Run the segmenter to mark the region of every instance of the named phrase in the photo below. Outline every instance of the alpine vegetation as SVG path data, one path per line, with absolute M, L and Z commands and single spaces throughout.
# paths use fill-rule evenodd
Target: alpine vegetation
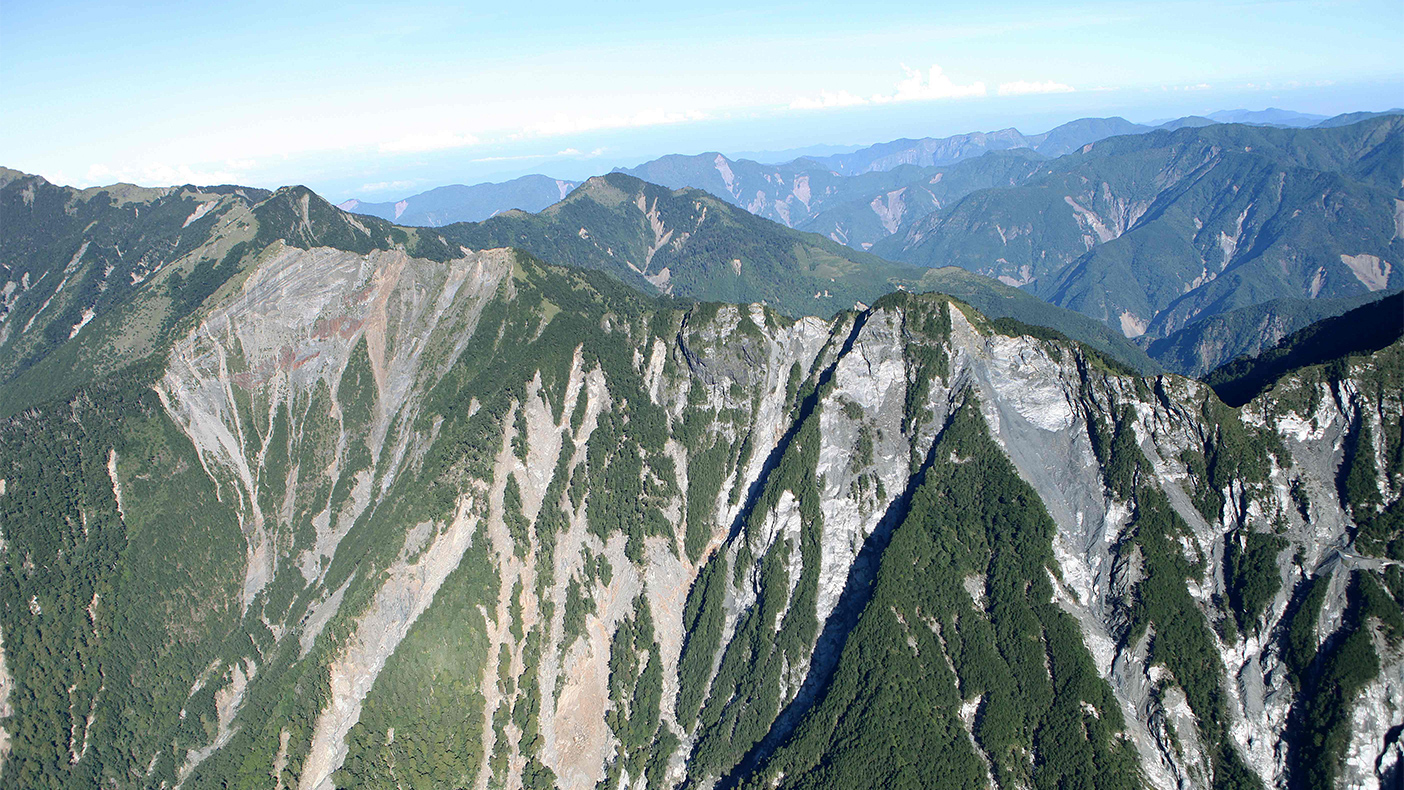
M 338 210 L 304 188 L 68 189 L 8 170 L 0 187 L 0 265 L 0 778 L 8 788 L 730 788 L 1107 787 L 1264 788 L 1393 786 L 1404 758 L 1404 344 L 1395 335 L 1348 347 L 1313 342 L 1310 332 L 1209 384 L 1166 372 L 1091 321 L 965 272 L 922 284 L 922 273 L 732 210 L 725 201 L 615 175 L 592 180 L 542 214 L 508 213 L 478 224 L 416 229 Z M 1134 145 L 1176 142 L 1175 132 L 1140 135 Z

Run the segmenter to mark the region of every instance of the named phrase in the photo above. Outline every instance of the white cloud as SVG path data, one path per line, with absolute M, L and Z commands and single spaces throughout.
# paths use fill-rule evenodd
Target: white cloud
M 83 183 L 87 185 L 107 185 L 117 182 L 122 182 L 153 186 L 165 186 L 189 184 L 206 185 L 243 183 L 246 169 L 234 165 L 253 165 L 252 161 L 239 162 L 226 162 L 224 168 L 204 166 L 174 165 L 159 163 L 136 166 L 126 165 L 110 166 L 103 164 L 94 164 L 89 167 Z
M 863 105 L 868 103 L 867 99 L 842 90 L 837 92 L 821 91 L 819 98 L 807 97 L 798 97 L 789 104 L 790 109 L 822 109 Z
M 526 126 L 523 133 L 512 136 L 518 138 L 525 136 L 551 136 L 607 129 L 654 126 L 704 120 L 708 117 L 706 113 L 697 110 L 673 111 L 651 109 L 638 112 L 632 115 L 576 116 L 558 115 L 549 120 L 533 123 Z
M 586 159 L 600 156 L 607 149 L 601 148 L 596 148 L 588 152 L 583 152 L 573 147 L 569 147 L 551 154 L 502 155 L 476 158 L 469 161 L 476 163 L 542 160 L 557 157 L 570 157 L 580 159 Z
M 977 81 L 967 84 L 958 84 L 937 65 L 932 65 L 928 73 L 902 65 L 906 76 L 895 85 L 893 92 L 864 98 L 845 91 L 821 91 L 818 97 L 799 97 L 790 102 L 789 109 L 805 110 L 900 102 L 984 97 L 989 93 L 985 82 Z M 1075 92 L 1072 86 L 1050 80 L 1044 81 L 1017 80 L 998 84 L 997 94 L 1003 96 Z
M 398 181 L 376 182 L 361 185 L 358 191 L 365 193 L 379 192 L 390 190 L 402 190 L 410 188 L 414 186 L 415 182 L 407 180 L 402 180 Z
M 547 154 L 531 154 L 527 155 L 523 155 L 505 156 L 501 155 L 476 158 L 469 161 L 474 163 L 478 163 L 508 161 L 538 160 L 547 158 Z
M 393 141 L 380 143 L 379 150 L 383 153 L 416 153 L 442 150 L 472 146 L 479 142 L 479 138 L 469 133 L 458 133 L 447 131 L 414 133 Z
M 881 103 L 915 101 L 924 101 L 985 96 L 987 92 L 984 82 L 979 81 L 966 85 L 958 85 L 936 65 L 931 65 L 928 77 L 919 70 L 902 65 L 903 69 L 906 73 L 907 77 L 897 83 L 895 93 L 888 95 L 877 94 L 871 98 L 874 103 Z
M 1000 84 L 998 88 L 998 95 L 1004 96 L 1011 95 L 1042 94 L 1074 92 L 1074 87 L 1053 81 L 1033 82 L 1020 80 Z

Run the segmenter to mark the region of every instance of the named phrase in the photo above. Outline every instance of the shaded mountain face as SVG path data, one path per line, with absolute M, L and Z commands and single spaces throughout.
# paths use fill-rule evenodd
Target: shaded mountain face
M 1404 696 L 1401 426 L 1404 350 L 1399 343 L 1364 357 L 1295 371 L 1239 410 L 1193 379 L 1133 376 L 1053 333 L 1028 333 L 945 296 L 893 293 L 864 310 L 792 319 L 759 305 L 684 305 L 644 297 L 597 271 L 553 266 L 514 250 L 460 247 L 435 234 L 342 214 L 288 188 L 251 208 L 253 240 L 217 289 L 179 319 L 164 346 L 107 376 L 81 371 L 75 389 L 0 421 L 0 720 L 4 784 L 25 787 L 694 787 L 1090 786 L 1321 787 L 1396 781 L 1401 760 L 1397 723 Z M 168 288 L 148 277 L 130 301 L 156 304 Z
M 1372 292 L 1358 296 L 1335 299 L 1280 299 L 1233 310 L 1190 324 L 1166 337 L 1150 341 L 1145 347 L 1148 354 L 1167 369 L 1189 376 L 1201 378 L 1239 356 L 1254 356 L 1271 348 L 1288 335 L 1324 319 L 1342 314 L 1368 303 L 1384 298 L 1388 292 Z
M 579 183 L 538 175 L 530 175 L 500 183 L 485 183 L 473 185 L 453 185 L 440 187 L 397 201 L 375 203 L 352 198 L 337 206 L 345 211 L 374 216 L 404 225 L 434 227 L 465 221 L 479 221 L 512 209 L 536 212 L 564 198 Z
M 1301 368 L 1330 363 L 1341 364 L 1350 358 L 1366 356 L 1398 342 L 1404 333 L 1404 294 L 1395 294 L 1311 325 L 1287 336 L 1272 347 L 1254 356 L 1239 358 L 1215 370 L 1206 380 L 1224 402 L 1236 406 L 1247 402 L 1282 378 Z
M 1344 127 L 1297 130 L 1222 125 L 1109 139 L 1044 165 L 1019 187 L 976 192 L 874 246 L 876 255 L 927 265 L 956 265 L 1029 288 L 1049 301 L 1102 320 L 1130 337 L 1162 338 L 1199 319 L 1278 298 L 1346 298 L 1396 288 L 1404 283 L 1398 264 L 1404 258 L 1398 185 L 1404 177 L 1404 117 L 1387 116 Z

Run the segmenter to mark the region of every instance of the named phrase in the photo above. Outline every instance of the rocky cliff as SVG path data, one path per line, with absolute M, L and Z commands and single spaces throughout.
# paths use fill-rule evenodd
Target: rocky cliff
M 1192 379 L 1138 376 L 1055 334 L 1014 332 L 949 297 L 892 294 L 865 310 L 794 321 L 761 306 L 679 305 L 648 300 L 599 273 L 553 267 L 514 250 L 447 250 L 434 261 L 401 244 L 348 252 L 307 238 L 254 252 L 179 330 L 167 352 L 9 418 L 0 429 L 1 776 L 18 786 L 327 787 L 1099 786 L 1206 787 L 1359 786 L 1398 779 L 1404 702 L 1404 574 L 1400 530 L 1402 349 L 1398 344 L 1349 365 L 1301 370 L 1237 411 Z

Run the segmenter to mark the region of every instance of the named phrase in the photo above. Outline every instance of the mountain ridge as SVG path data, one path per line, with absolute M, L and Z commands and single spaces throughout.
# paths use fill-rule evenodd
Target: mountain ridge
M 1397 293 L 1334 316 L 1328 317 L 1289 334 L 1276 343 L 1256 354 L 1240 356 L 1214 370 L 1205 380 L 1225 403 L 1235 407 L 1247 402 L 1285 377 L 1302 368 L 1339 362 L 1370 354 L 1398 342 L 1404 334 L 1404 294 Z
M 336 205 L 341 210 L 374 216 L 406 225 L 434 227 L 465 221 L 480 221 L 512 208 L 535 212 L 565 197 L 579 183 L 537 175 L 529 175 L 503 182 L 442 186 L 396 201 L 375 203 L 353 198 Z
M 1012 188 L 976 191 L 873 247 L 880 256 L 917 263 L 955 264 L 1030 287 L 1049 301 L 1104 321 L 1128 336 L 1164 336 L 1199 318 L 1278 297 L 1340 297 L 1397 287 L 1399 251 L 1396 204 L 1404 124 L 1397 115 L 1334 128 L 1298 129 L 1218 125 L 1111 138 L 1044 165 L 1029 180 Z
M 97 237 L 86 248 L 78 236 L 54 253 L 38 256 L 22 245 L 23 235 L 7 234 L 10 256 L 30 255 L 29 274 L 13 267 L 0 321 L 0 350 L 33 345 L 49 319 L 64 332 L 35 346 L 28 357 L 14 351 L 7 359 L 23 367 L 0 372 L 0 413 L 7 413 L 74 386 L 74 375 L 89 368 L 114 372 L 148 354 L 192 311 L 250 264 L 241 261 L 276 240 L 301 249 L 329 242 L 360 253 L 404 247 L 411 255 L 437 261 L 452 260 L 462 245 L 478 248 L 525 243 L 508 229 L 515 224 L 539 222 L 530 215 L 510 212 L 491 221 L 500 231 L 465 226 L 457 230 L 398 228 L 383 219 L 341 212 L 304 187 L 243 191 L 260 200 L 252 202 L 234 187 L 133 191 L 124 187 L 94 188 L 81 192 L 48 186 L 56 202 L 106 195 L 185 201 L 171 211 L 166 232 L 184 232 L 184 246 L 147 255 L 127 279 L 129 288 L 151 279 L 160 287 L 135 298 L 126 290 L 107 290 L 127 269 L 106 266 L 119 260 L 118 248 Z M 708 247 L 681 257 L 684 268 L 695 259 L 703 269 L 696 290 L 684 295 L 706 301 L 769 299 L 797 314 L 830 313 L 859 301 L 871 302 L 894 288 L 948 288 L 992 311 L 1063 332 L 1138 370 L 1155 369 L 1143 352 L 1073 314 L 1046 306 L 1020 294 L 999 294 L 997 285 L 941 273 L 889 263 L 742 213 L 719 229 L 714 244 L 735 245 L 750 235 L 762 240 L 754 264 L 780 267 L 751 284 L 728 263 L 738 257 L 751 261 L 747 243 L 724 255 Z M 591 268 L 602 268 L 646 293 L 668 293 L 670 281 L 656 276 L 669 257 L 666 249 L 648 279 L 621 257 L 646 265 L 660 233 L 636 202 L 647 186 L 656 218 L 659 197 L 679 212 L 706 215 L 685 195 L 631 181 L 626 187 L 640 190 L 633 203 L 619 199 L 626 194 L 600 180 L 612 209 L 592 201 L 593 189 L 578 194 L 572 206 L 587 202 L 586 221 L 556 235 L 572 243 L 565 258 L 558 244 L 524 244 L 537 255 Z M 23 196 L 28 187 L 16 178 L 0 189 L 15 229 L 30 209 Z M 610 255 L 577 234 L 588 223 L 618 247 L 619 256 Z M 81 247 L 86 266 L 71 276 L 82 286 L 59 287 L 59 280 Z M 833 264 L 843 267 L 857 279 L 841 288 L 820 273 Z M 60 214 L 76 233 L 90 222 Z M 715 201 L 711 206 L 713 221 L 732 209 Z M 90 325 L 70 335 L 71 329 L 91 309 Z M 19 330 L 39 311 L 33 337 Z M 125 222 L 130 223 L 140 204 L 127 203 Z M 20 286 L 27 276 L 40 288 L 31 291 Z M 745 276 L 758 276 L 754 266 L 742 266 Z M 45 259 L 49 268 L 33 268 L 32 262 Z M 48 298 L 64 307 L 41 308 Z M 142 230 L 147 239 L 162 238 L 150 230 Z M 464 234 L 447 240 L 440 232 Z M 197 220 L 175 228 L 199 212 Z
M 600 272 L 549 265 L 516 250 L 465 250 L 318 206 L 302 188 L 270 196 L 257 236 L 271 241 L 190 315 L 149 369 L 128 368 L 0 421 L 6 546 L 0 549 L 6 670 L 17 679 L 3 774 L 33 788 L 74 784 L 327 787 L 386 787 L 412 772 L 428 784 L 593 787 L 599 782 L 879 787 L 902 781 L 1020 782 L 1187 783 L 1367 782 L 1399 762 L 1388 701 L 1404 693 L 1404 624 L 1398 624 L 1400 528 L 1372 514 L 1398 505 L 1404 484 L 1389 460 L 1400 423 L 1400 344 L 1339 367 L 1310 369 L 1236 410 L 1195 380 L 1120 371 L 1056 336 L 1032 334 L 939 294 L 892 293 L 865 309 L 793 320 L 761 305 L 681 304 L 639 294 Z M 1375 662 L 1360 676 L 1348 657 Z

